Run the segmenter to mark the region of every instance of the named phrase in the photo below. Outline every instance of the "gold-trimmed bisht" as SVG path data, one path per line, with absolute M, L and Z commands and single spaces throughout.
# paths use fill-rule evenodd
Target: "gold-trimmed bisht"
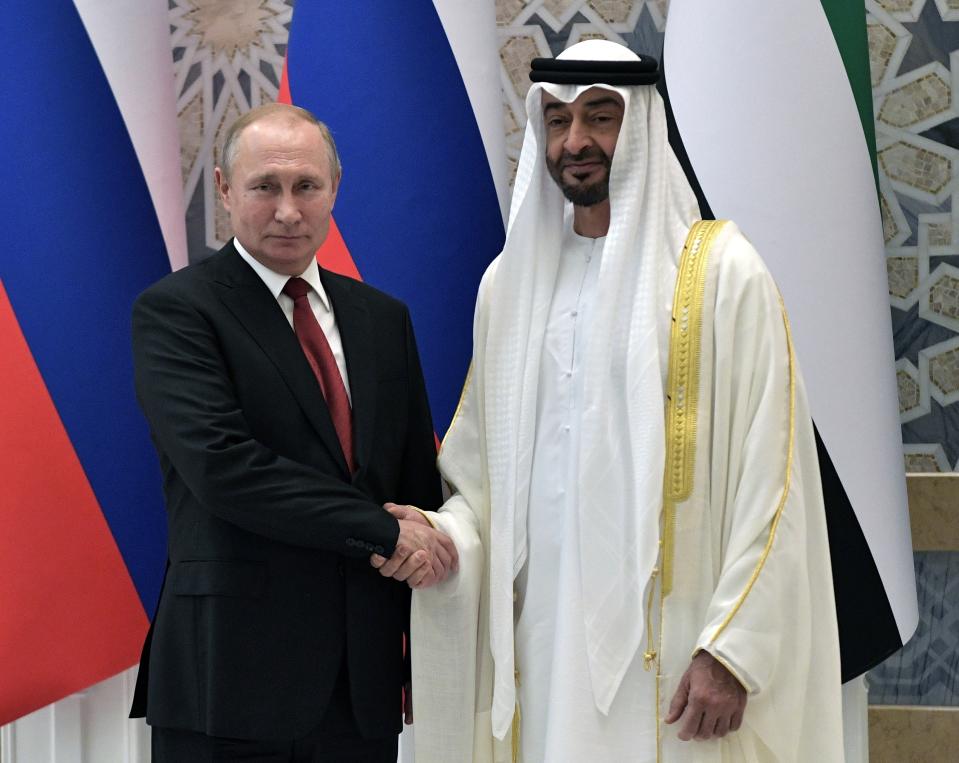
M 680 261 L 673 303 L 669 347 L 667 384 L 665 408 L 666 450 L 661 538 L 659 542 L 660 562 L 652 571 L 647 599 L 646 623 L 647 627 L 647 649 L 644 655 L 644 668 L 649 671 L 655 663 L 657 760 L 662 757 L 661 685 L 661 656 L 664 603 L 672 588 L 675 538 L 676 505 L 689 497 L 692 491 L 695 465 L 696 430 L 705 286 L 709 251 L 726 221 L 703 221 L 693 223 L 686 239 Z M 652 612 L 657 576 L 659 580 L 659 641 L 654 644 L 652 634 Z
M 794 454 L 795 422 L 796 365 L 791 330 L 783 299 L 780 293 L 779 298 L 787 346 L 789 382 L 789 412 L 788 439 L 783 489 L 770 528 L 769 536 L 763 551 L 743 591 L 729 613 L 711 636 L 707 644 L 712 645 L 737 613 L 747 598 L 764 566 L 772 547 L 790 489 Z
M 666 463 L 664 471 L 664 497 L 662 535 L 660 542 L 661 564 L 652 571 L 650 587 L 660 578 L 659 651 L 663 640 L 664 602 L 672 587 L 676 513 L 676 505 L 690 497 L 693 485 L 702 319 L 707 263 L 710 249 L 725 221 L 702 221 L 692 226 L 683 250 L 674 298 L 670 341 L 666 409 Z M 752 589 L 768 558 L 789 493 L 794 455 L 796 377 L 796 365 L 790 323 L 780 294 L 780 303 L 787 347 L 789 380 L 788 396 L 789 422 L 784 484 L 763 552 L 744 589 L 729 613 L 709 639 L 709 644 L 714 643 L 742 606 Z M 650 619 L 653 597 L 649 596 L 647 606 L 647 650 L 644 656 L 644 667 L 656 664 L 657 759 L 662 758 L 661 699 L 661 655 L 652 643 Z

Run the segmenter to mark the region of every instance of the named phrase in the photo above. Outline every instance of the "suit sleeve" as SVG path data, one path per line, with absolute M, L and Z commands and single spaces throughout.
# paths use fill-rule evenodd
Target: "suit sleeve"
M 397 521 L 357 489 L 310 466 L 281 456 L 252 436 L 212 325 L 193 305 L 169 289 L 152 288 L 140 296 L 134 307 L 132 331 L 136 394 L 151 428 L 156 447 L 193 495 L 210 513 L 247 531 L 290 544 L 321 549 L 353 557 L 368 557 L 369 550 L 355 541 L 362 540 L 389 556 L 393 552 L 399 531 Z

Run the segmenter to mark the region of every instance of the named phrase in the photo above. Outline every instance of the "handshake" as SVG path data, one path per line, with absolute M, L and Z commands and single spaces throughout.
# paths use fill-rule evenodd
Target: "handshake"
M 400 530 L 393 555 L 388 559 L 378 554 L 372 554 L 369 562 L 384 576 L 407 582 L 412 589 L 426 588 L 443 581 L 451 573 L 458 570 L 458 555 L 453 541 L 443 532 L 434 528 L 422 513 L 413 507 L 388 503 L 383 507 L 398 520 Z

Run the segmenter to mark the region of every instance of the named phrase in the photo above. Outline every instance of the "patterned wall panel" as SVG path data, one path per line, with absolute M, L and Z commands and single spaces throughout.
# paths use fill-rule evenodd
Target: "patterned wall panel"
M 959 460 L 959 309 L 959 211 L 955 203 L 959 186 L 959 66 L 954 74 L 951 67 L 959 54 L 959 6 L 950 0 L 866 0 L 867 21 L 877 134 L 877 156 L 894 332 L 905 464 L 907 472 L 955 471 Z
M 172 50 L 175 64 L 175 75 L 189 255 L 191 261 L 198 261 L 219 249 L 232 235 L 227 215 L 215 198 L 213 171 L 224 131 L 236 118 L 253 107 L 275 101 L 283 69 L 293 2 L 281 0 L 169 0 Z

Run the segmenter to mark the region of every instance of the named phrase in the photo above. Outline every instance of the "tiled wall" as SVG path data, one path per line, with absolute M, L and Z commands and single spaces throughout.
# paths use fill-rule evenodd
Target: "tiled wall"
M 877 134 L 878 161 L 894 331 L 906 467 L 909 472 L 952 472 L 959 458 L 959 300 L 959 209 L 954 210 L 959 184 L 959 108 L 956 98 L 959 71 L 952 73 L 953 56 L 959 55 L 959 4 L 945 0 L 872 0 L 866 3 Z
M 189 257 L 191 261 L 201 260 L 219 249 L 232 236 L 226 214 L 215 200 L 213 170 L 225 129 L 239 116 L 253 107 L 276 100 L 284 64 L 293 0 L 168 0 L 181 149 L 181 165 L 187 211 L 186 220 Z
M 881 0 L 866 3 L 877 139 L 877 152 L 895 346 L 906 471 L 913 472 L 954 472 L 959 460 L 959 258 L 959 120 L 959 104 L 956 99 L 959 70 L 952 72 L 952 62 L 959 53 L 959 4 L 942 0 Z M 915 557 L 921 624 L 910 644 L 869 674 L 871 702 L 875 704 L 959 706 L 959 555 L 959 545 L 938 546 L 937 550 L 918 550 Z M 916 549 L 930 549 L 929 540 L 948 536 L 947 528 L 955 524 L 956 489 L 942 481 L 939 492 L 911 501 Z

